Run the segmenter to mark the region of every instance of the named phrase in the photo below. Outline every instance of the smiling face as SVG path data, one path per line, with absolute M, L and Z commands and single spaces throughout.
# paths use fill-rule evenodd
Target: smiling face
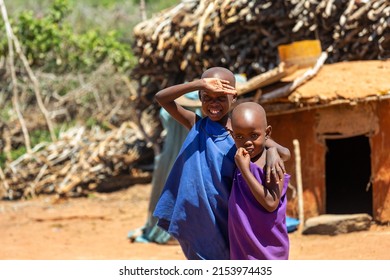
M 224 125 L 224 120 L 228 118 L 228 114 L 232 105 L 233 101 L 233 97 L 230 95 L 210 93 L 205 92 L 201 92 L 200 95 L 201 95 L 202 109 L 203 113 L 209 117 L 213 121 L 219 122 Z
M 271 131 L 271 127 L 267 125 L 266 117 L 264 109 L 259 104 L 252 102 L 246 102 L 238 105 L 234 109 L 232 113 L 231 122 L 233 132 L 232 135 L 237 148 L 243 147 L 249 154 L 252 161 L 257 160 L 261 155 L 265 147 L 265 141 Z
M 220 123 L 225 127 L 228 119 L 228 114 L 232 106 L 232 104 L 235 100 L 236 96 L 224 94 L 225 93 L 213 93 L 204 91 L 200 91 L 199 93 L 202 104 L 202 108 L 203 114 L 208 116 L 212 120 Z M 231 86 L 235 86 L 235 78 L 233 73 L 227 69 L 220 67 L 214 67 L 207 70 L 203 73 L 202 78 L 217 78 L 229 81 Z

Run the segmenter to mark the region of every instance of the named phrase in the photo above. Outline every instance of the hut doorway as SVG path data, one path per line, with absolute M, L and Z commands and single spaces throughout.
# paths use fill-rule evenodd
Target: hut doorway
M 326 139 L 327 152 L 326 155 L 326 214 L 343 214 L 366 213 L 372 216 L 373 212 L 372 207 L 372 188 L 370 183 L 371 173 L 371 166 L 369 138 L 365 136 L 358 136 L 354 137 L 337 139 Z

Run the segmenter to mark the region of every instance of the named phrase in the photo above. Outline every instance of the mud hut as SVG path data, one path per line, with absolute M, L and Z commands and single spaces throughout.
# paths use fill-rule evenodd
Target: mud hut
M 304 209 L 305 218 L 322 214 L 336 214 L 369 213 L 378 223 L 390 222 L 390 72 L 390 61 L 365 61 L 343 62 L 324 65 L 312 79 L 296 89 L 287 97 L 263 103 L 268 113 L 268 119 L 273 128 L 272 136 L 292 151 L 292 158 L 286 165 L 288 171 L 292 176 L 292 186 L 296 184 L 295 166 L 293 140 L 297 139 L 300 143 Z M 290 201 L 290 215 L 297 216 L 296 198 L 292 197 Z M 279 87 L 289 79 L 287 77 L 279 83 Z

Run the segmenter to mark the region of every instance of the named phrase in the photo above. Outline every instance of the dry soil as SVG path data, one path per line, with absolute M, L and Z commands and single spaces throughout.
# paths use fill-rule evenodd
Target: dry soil
M 54 196 L 45 196 L 23 201 L 0 201 L 0 232 L 1 240 L 0 259 L 5 260 L 151 260 L 183 260 L 184 258 L 179 245 L 161 245 L 153 243 L 131 243 L 127 238 L 128 231 L 142 226 L 145 222 L 149 197 L 151 189 L 151 184 L 135 185 L 125 189 L 111 193 L 98 193 L 82 198 L 74 198 L 59 200 Z M 302 235 L 298 232 L 290 233 L 290 241 L 291 245 L 290 260 L 340 260 L 344 259 L 359 260 L 390 260 L 390 226 L 379 225 L 373 224 L 369 231 L 356 232 L 334 236 L 312 235 Z

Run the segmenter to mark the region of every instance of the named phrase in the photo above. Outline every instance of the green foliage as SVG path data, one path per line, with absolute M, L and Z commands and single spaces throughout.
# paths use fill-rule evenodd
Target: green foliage
M 69 14 L 71 10 L 70 3 L 66 0 L 57 0 L 52 4 L 52 8 L 50 9 L 47 17 L 54 23 L 59 23 Z
M 91 128 L 97 125 L 97 120 L 95 118 L 91 117 L 89 118 L 88 118 L 86 122 L 86 126 L 87 128 Z
M 69 0 L 55 0 L 47 14 L 41 17 L 35 16 L 32 11 L 28 11 L 22 12 L 13 26 L 15 34 L 23 44 L 24 51 L 32 67 L 41 67 L 44 71 L 57 73 L 61 73 L 69 71 L 82 71 L 87 72 L 92 71 L 98 67 L 102 62 L 108 60 L 116 67 L 118 71 L 126 71 L 132 68 L 136 61 L 132 53 L 130 44 L 121 43 L 118 33 L 114 31 L 104 32 L 97 28 L 89 30 L 81 34 L 74 33 L 70 25 L 66 23 L 66 17 L 71 11 L 71 6 Z M 2 35 L 3 40 L 0 41 L 0 49 L 5 55 L 7 52 L 7 42 Z
M 3 168 L 4 168 L 4 164 L 6 161 L 6 157 L 4 153 L 0 153 L 0 167 Z
M 11 117 L 13 113 L 12 106 L 9 102 L 8 104 L 7 104 L 1 108 L 0 113 L 0 120 L 4 121 L 8 121 Z M 5 94 L 2 92 L 0 92 L 0 94 Z
M 11 150 L 11 156 L 12 160 L 14 160 L 25 154 L 27 151 L 25 146 L 20 146 L 19 148 Z M 4 165 L 5 167 L 6 157 L 4 153 L 0 153 L 0 165 L 3 169 Z
M 60 26 L 58 25 L 59 17 L 62 11 L 54 11 L 46 17 L 39 19 L 35 18 L 31 11 L 21 13 L 17 25 L 13 28 L 16 35 L 20 40 L 23 43 L 24 51 L 29 61 L 32 66 L 42 66 L 47 62 L 51 65 L 54 63 L 47 59 L 47 55 L 51 52 L 56 53 L 60 50 L 62 39 L 62 34 Z M 56 14 L 54 18 L 50 16 Z
M 149 7 L 153 7 L 148 9 L 156 11 L 164 9 L 168 7 L 174 6 L 180 2 L 180 0 L 167 0 L 163 1 L 159 0 L 145 0 L 146 6 Z M 139 4 L 140 2 L 140 0 L 132 0 L 134 4 Z
M 29 0 L 13 0 L 6 3 L 9 19 L 14 32 L 21 44 L 31 66 L 40 70 L 57 74 L 82 71 L 88 73 L 96 69 L 103 61 L 110 61 L 118 71 L 128 71 L 135 65 L 136 59 L 132 53 L 131 47 L 133 27 L 141 21 L 139 6 L 140 1 L 134 0 Z M 178 4 L 181 0 L 146 0 L 146 6 L 147 14 L 149 18 L 155 13 Z M 31 143 L 33 147 L 40 142 L 51 142 L 49 131 L 39 130 L 30 131 Z M 0 20 L 0 59 L 8 54 L 8 43 L 3 20 Z M 89 128 L 98 125 L 104 129 L 110 129 L 110 125 L 104 121 L 99 121 L 92 117 L 86 122 Z M 7 121 L 11 118 L 12 110 L 7 110 L 13 106 L 6 104 L 0 112 L 1 119 Z M 11 151 L 11 159 L 15 159 L 27 152 L 23 146 Z M 78 86 L 68 82 L 67 87 L 59 90 L 58 95 L 66 95 L 67 91 Z M 57 136 L 60 130 L 66 130 L 74 125 L 72 121 L 55 128 Z M 0 166 L 3 166 L 6 159 L 4 154 L 0 153 Z M 81 102 L 88 102 L 88 96 Z
M 180 3 L 182 1 L 178 0 L 167 0 L 163 1 L 157 0 L 147 0 L 146 3 L 148 14 L 149 17 L 153 14 L 155 13 L 174 6 Z M 136 1 L 138 0 L 133 0 Z
M 51 139 L 50 134 L 48 130 L 44 130 L 38 129 L 40 130 L 34 130 L 30 133 L 31 143 L 33 147 L 38 144 L 44 142 L 51 142 Z
M 92 128 L 97 126 L 104 130 L 104 131 L 108 131 L 110 130 L 110 126 L 108 122 L 106 121 L 102 121 L 102 122 L 98 120 L 94 117 L 89 117 L 85 123 L 85 124 L 88 129 L 92 129 Z

